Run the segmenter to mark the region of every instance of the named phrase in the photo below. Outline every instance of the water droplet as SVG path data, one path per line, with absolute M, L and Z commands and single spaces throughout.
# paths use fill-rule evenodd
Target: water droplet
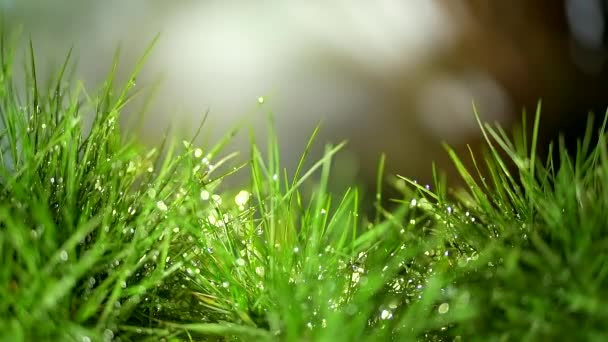
M 153 199 L 156 197 L 156 193 L 157 194 L 155 189 L 153 188 L 149 188 L 151 189 L 148 189 L 147 193 L 150 198 Z
M 166 212 L 168 209 L 167 205 L 161 200 L 156 203 L 157 208 L 161 211 Z
M 54 184 L 55 182 L 55 178 L 53 177 L 52 176 L 50 180 L 51 184 Z
M 449 304 L 447 303 L 443 303 L 439 306 L 438 310 L 439 314 L 446 314 L 449 310 Z
M 125 289 L 127 286 L 126 282 L 125 281 L 121 281 L 121 288 Z
M 103 333 L 104 342 L 105 341 L 111 342 L 114 337 L 114 334 L 112 330 L 108 329 L 105 329 Z
M 299 251 L 299 247 L 294 247 L 293 251 L 295 252 L 293 253 L 298 253 Z
M 41 126 L 41 127 L 43 130 L 46 129 L 47 126 L 44 122 Z
M 197 158 L 201 158 L 203 154 L 203 153 L 202 149 L 198 148 L 197 147 L 194 151 L 194 157 Z
M 451 206 L 448 206 L 447 209 L 448 214 L 452 214 L 453 210 Z
M 260 96 L 257 100 L 259 104 L 263 104 L 265 101 L 264 97 Z
M 272 177 L 273 181 L 277 181 L 278 179 L 278 175 L 276 174 L 275 173 Z
M 228 288 L 230 284 L 228 283 L 230 282 L 225 281 L 222 283 L 222 287 L 224 288 Z
M 235 264 L 236 262 L 237 266 L 244 266 L 246 263 L 244 259 L 240 258 L 238 258 L 237 260 L 236 258 Z
M 201 200 L 205 201 L 209 200 L 210 196 L 210 193 L 208 191 L 204 190 L 202 190 L 200 194 L 200 196 Z
M 393 315 L 391 311 L 387 310 L 382 310 L 380 316 L 381 319 L 383 320 L 387 320 L 392 319 Z
M 321 215 L 325 215 L 326 214 L 326 210 L 325 209 L 321 209 L 321 213 L 320 211 Z
M 245 206 L 245 204 L 249 201 L 250 195 L 249 191 L 241 190 L 237 195 L 235 198 L 235 203 L 239 206 Z
M 175 233 L 179 233 L 180 229 L 179 227 L 174 227 L 172 231 Z
M 221 205 L 222 203 L 222 199 L 219 195 L 215 194 L 214 193 L 211 197 L 211 198 L 217 205 Z
M 416 207 L 417 203 L 417 201 L 414 197 L 414 199 L 412 199 L 410 203 L 410 207 Z
M 67 251 L 63 250 L 60 253 L 59 258 L 60 256 L 60 260 L 64 262 L 68 260 L 68 255 Z

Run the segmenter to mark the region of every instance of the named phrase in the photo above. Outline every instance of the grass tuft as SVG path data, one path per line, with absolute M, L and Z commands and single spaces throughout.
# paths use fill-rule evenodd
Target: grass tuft
M 558 155 L 543 162 L 537 152 L 540 111 L 539 103 L 531 133 L 525 123 L 510 137 L 503 128 L 478 122 L 488 148 L 480 158 L 469 149 L 473 168 L 468 170 L 453 149 L 445 147 L 467 186 L 456 191 L 448 187 L 444 176 L 433 166 L 434 185 L 424 186 L 402 176 L 401 195 L 389 209 L 383 206 L 384 156 L 380 159 L 374 211 L 368 218 L 360 211 L 362 196 L 356 186 L 339 195 L 328 191 L 333 158 L 345 144 L 327 145 L 323 156 L 307 170 L 303 169 L 319 129 L 314 130 L 293 175 L 281 166 L 279 146 L 275 132 L 270 130 L 265 157 L 252 134 L 251 160 L 239 165 L 238 156 L 222 150 L 234 132 L 207 150 L 196 146 L 196 135 L 180 144 L 168 137 L 157 148 L 147 149 L 126 138 L 119 125 L 121 113 L 139 90 L 134 83 L 148 50 L 124 86 L 114 82 L 119 57 L 115 57 L 103 87 L 92 96 L 66 76 L 71 65 L 69 53 L 50 85 L 43 89 L 37 80 L 34 48 L 31 43 L 25 89 L 16 89 L 12 74 L 14 51 L 4 38 L 0 46 L 0 284 L 0 337 L 4 340 L 146 341 L 243 340 L 379 341 L 384 340 L 604 340 L 608 336 L 604 321 L 608 320 L 608 263 L 603 256 L 608 246 L 608 156 L 605 132 L 608 114 L 596 134 L 591 120 L 574 156 L 568 155 L 562 143 L 548 149 Z M 243 168 L 250 169 L 251 181 L 241 188 L 222 188 L 222 180 Z M 91 129 L 85 129 L 82 122 L 86 114 L 94 117 Z M 314 191 L 301 191 L 302 184 L 314 182 Z

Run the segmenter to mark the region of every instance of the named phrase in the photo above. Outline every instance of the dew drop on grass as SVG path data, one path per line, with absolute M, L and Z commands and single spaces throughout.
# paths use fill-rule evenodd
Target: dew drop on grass
M 265 98 L 263 96 L 259 96 L 257 100 L 259 104 L 263 104 L 265 102 Z
M 245 190 L 241 190 L 236 196 L 235 199 L 235 203 L 240 207 L 244 207 L 247 202 L 248 202 L 250 197 L 250 193 L 249 192 Z
M 391 311 L 387 310 L 382 310 L 380 316 L 381 319 L 384 320 L 388 320 L 392 319 L 393 315 Z
M 449 310 L 449 304 L 447 303 L 443 303 L 439 306 L 438 310 L 439 314 L 446 314 Z
M 412 199 L 410 203 L 410 207 L 412 208 L 417 206 L 417 201 L 414 197 L 414 199 Z
M 127 286 L 126 282 L 125 281 L 121 281 L 121 288 L 125 289 Z
M 225 281 L 223 282 L 222 283 L 222 287 L 224 288 L 228 288 L 230 284 L 226 281 Z
M 105 329 L 103 333 L 103 337 L 104 341 L 108 341 L 108 342 L 112 341 L 114 337 L 114 333 L 113 331 L 109 329 Z
M 60 253 L 59 258 L 60 256 L 60 260 L 64 262 L 68 260 L 68 255 L 67 251 L 63 250 Z
M 210 193 L 206 190 L 202 190 L 200 194 L 200 196 L 201 200 L 205 201 L 209 200 L 210 196 Z
M 153 188 L 149 188 L 151 189 L 148 189 L 147 193 L 150 198 L 153 199 L 156 197 L 156 190 Z
M 240 258 L 238 258 L 237 260 L 236 258 L 235 264 L 236 262 L 237 266 L 244 266 L 246 263 L 244 259 Z
M 156 203 L 157 208 L 161 211 L 166 212 L 168 209 L 167 205 L 164 203 L 165 202 L 161 200 Z
M 222 203 L 222 199 L 219 195 L 215 194 L 214 193 L 211 197 L 211 198 L 217 205 L 221 205 Z
M 194 151 L 194 157 L 197 158 L 201 158 L 203 154 L 203 153 L 202 149 L 198 148 L 197 147 Z
M 275 173 L 272 177 L 273 181 L 278 181 L 278 175 L 276 174 Z
M 326 210 L 325 209 L 321 209 L 321 213 L 320 211 L 321 215 L 325 215 L 326 214 Z

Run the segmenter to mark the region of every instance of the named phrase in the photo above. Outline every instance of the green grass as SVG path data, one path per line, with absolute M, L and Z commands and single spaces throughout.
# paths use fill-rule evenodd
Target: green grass
M 292 175 L 281 166 L 279 144 L 273 130 L 267 136 L 269 149 L 262 154 L 252 134 L 251 159 L 245 162 L 222 150 L 225 140 L 213 148 L 198 148 L 195 137 L 181 143 L 169 138 L 150 151 L 127 138 L 119 126 L 120 115 L 136 90 L 134 81 L 143 59 L 124 86 L 115 85 L 116 59 L 101 90 L 90 94 L 77 83 L 64 79 L 71 60 L 58 69 L 52 84 L 43 88 L 37 81 L 32 47 L 25 88 L 17 90 L 12 76 L 14 52 L 4 40 L 0 47 L 0 337 L 6 341 L 35 340 L 116 341 L 199 340 L 285 341 L 482 340 L 605 340 L 608 336 L 608 263 L 605 254 L 608 249 L 608 157 L 604 122 L 598 130 L 591 121 L 574 157 L 567 154 L 561 142 L 555 147 L 556 159 L 541 160 L 537 152 L 540 104 L 531 131 L 524 125 L 510 138 L 502 128 L 479 123 L 489 149 L 481 158 L 471 153 L 474 169 L 465 168 L 460 156 L 446 147 L 467 187 L 453 191 L 434 167 L 435 184 L 427 187 L 403 177 L 397 184 L 403 195 L 388 202 L 382 195 L 384 158 L 380 158 L 375 212 L 367 218 L 360 209 L 363 198 L 355 186 L 340 196 L 327 191 L 333 158 L 343 145 L 327 146 L 325 155 L 308 169 L 303 169 L 317 130 L 303 151 L 300 165 Z M 223 188 L 221 182 L 243 167 L 249 169 L 252 179 L 242 188 Z M 305 197 L 301 185 L 315 180 L 313 195 Z M 94 115 L 92 129 L 83 129 L 83 116 Z

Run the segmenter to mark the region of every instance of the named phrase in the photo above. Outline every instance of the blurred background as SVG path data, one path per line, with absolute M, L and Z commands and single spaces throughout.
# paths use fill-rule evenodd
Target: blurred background
M 295 166 L 309 136 L 319 122 L 323 126 L 314 151 L 318 158 L 325 143 L 349 140 L 348 149 L 338 156 L 336 186 L 357 180 L 365 184 L 374 184 L 379 153 L 387 153 L 387 172 L 430 182 L 432 160 L 449 172 L 453 171 L 440 142 L 447 142 L 463 152 L 467 143 L 478 149 L 481 143 L 471 104 L 474 100 L 483 120 L 500 122 L 507 127 L 520 120 L 523 107 L 533 113 L 538 99 L 543 99 L 542 144 L 563 132 L 571 144 L 581 133 L 590 109 L 602 118 L 608 104 L 606 92 L 608 46 L 607 29 L 608 0 L 522 0 L 500 1 L 470 0 L 375 0 L 248 1 L 210 0 L 200 1 L 122 0 L 89 1 L 73 0 L 0 0 L 5 29 L 21 28 L 24 44 L 31 35 L 37 53 L 40 74 L 49 73 L 60 63 L 71 46 L 78 61 L 76 76 L 91 89 L 101 86 L 117 46 L 121 44 L 121 75 L 124 80 L 151 40 L 160 32 L 160 39 L 136 84 L 138 88 L 149 89 L 162 80 L 139 137 L 145 144 L 156 144 L 169 124 L 190 135 L 208 111 L 202 142 L 212 143 L 237 124 L 253 127 L 261 141 L 265 136 L 269 111 L 273 111 L 286 165 Z M 248 154 L 249 131 L 245 129 L 230 147 Z

